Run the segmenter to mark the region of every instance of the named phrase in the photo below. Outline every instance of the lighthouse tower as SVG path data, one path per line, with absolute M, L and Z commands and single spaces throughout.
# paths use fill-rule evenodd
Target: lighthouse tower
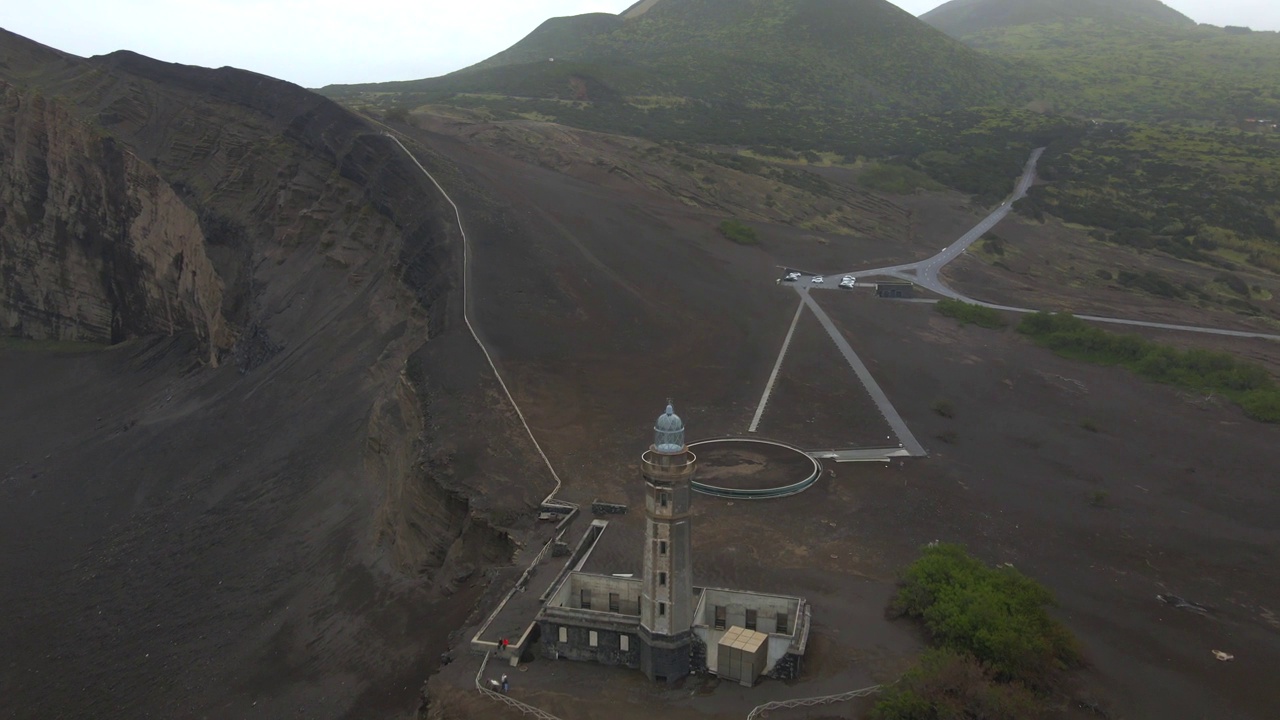
M 656 421 L 654 444 L 643 454 L 641 467 L 646 486 L 645 506 L 646 512 L 643 583 L 640 612 L 641 670 L 652 680 L 675 681 L 689 674 L 692 636 L 693 595 L 690 532 L 691 481 L 696 469 L 696 457 L 686 446 L 683 422 L 669 403 L 665 411 Z

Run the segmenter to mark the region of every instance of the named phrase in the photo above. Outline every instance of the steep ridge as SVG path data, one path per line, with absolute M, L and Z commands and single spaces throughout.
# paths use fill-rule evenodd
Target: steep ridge
M 488 391 L 471 340 L 459 332 L 457 228 L 411 162 L 383 136 L 337 104 L 288 83 L 239 70 L 184 67 L 125 52 L 82 60 L 5 32 L 0 42 L 0 369 L 5 398 L 0 408 L 0 520 L 7 539 L 0 560 L 0 596 L 7 661 L 0 670 L 5 706 L 29 717 L 286 716 L 338 717 L 411 710 L 421 682 L 487 586 L 474 569 L 510 561 L 512 544 L 493 521 L 535 503 L 523 492 L 480 499 L 485 482 L 522 466 L 524 448 L 500 411 L 479 413 L 505 456 L 490 463 L 482 446 L 458 448 L 432 398 L 447 374 L 451 394 L 468 399 Z M 115 343 L 109 350 L 65 353 L 47 339 Z M 444 174 L 449 166 L 426 152 L 422 160 Z M 434 353 L 449 360 L 411 373 Z M 542 497 L 537 482 L 526 482 L 527 495 Z M 32 339 L 15 350 L 10 334 Z
M 396 83 L 326 87 L 323 92 L 335 98 L 366 92 L 431 93 L 493 93 L 512 96 L 596 100 L 657 96 L 674 100 L 733 104 L 746 107 L 929 109 L 994 101 L 1010 89 L 1009 72 L 1000 64 L 945 37 L 884 0 L 666 0 L 633 8 L 622 17 L 593 15 L 548 21 L 513 47 L 477 65 L 440 78 Z

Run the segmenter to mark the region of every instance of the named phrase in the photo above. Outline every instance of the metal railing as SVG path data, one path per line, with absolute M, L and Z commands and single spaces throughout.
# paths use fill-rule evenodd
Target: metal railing
M 481 694 L 505 704 L 519 711 L 523 714 L 530 715 L 541 720 L 561 720 L 560 718 L 535 707 L 514 699 L 501 692 L 497 692 L 487 687 L 487 682 L 481 682 L 490 654 L 486 653 L 475 678 L 475 687 Z
M 876 685 L 840 694 L 769 702 L 756 707 L 747 715 L 747 720 L 754 720 L 768 716 L 764 713 L 770 710 L 808 707 L 845 702 L 875 694 L 884 689 L 887 685 Z

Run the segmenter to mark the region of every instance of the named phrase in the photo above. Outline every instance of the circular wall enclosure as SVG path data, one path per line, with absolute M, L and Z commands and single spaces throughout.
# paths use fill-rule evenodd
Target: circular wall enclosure
M 821 464 L 800 449 L 780 442 L 750 438 L 718 438 L 690 443 L 688 447 L 696 451 L 698 459 L 698 472 L 691 484 L 693 490 L 702 494 L 731 499 L 766 499 L 784 497 L 802 492 L 813 484 L 821 475 Z

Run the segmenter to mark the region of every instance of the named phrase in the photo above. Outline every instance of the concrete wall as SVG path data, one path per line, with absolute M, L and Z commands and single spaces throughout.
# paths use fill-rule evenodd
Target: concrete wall
M 709 588 L 702 591 L 698 605 L 694 631 L 697 636 L 706 646 L 706 667 L 714 673 L 718 666 L 718 644 L 728 627 L 745 627 L 746 610 L 753 609 L 757 612 L 756 630 L 769 635 L 765 674 L 771 672 L 775 664 L 795 648 L 802 654 L 806 644 L 808 628 L 804 602 L 799 598 L 742 591 Z M 725 631 L 715 629 L 715 606 L 726 607 Z M 776 624 L 779 611 L 787 613 L 787 633 L 778 633 Z M 806 637 L 797 637 L 799 632 Z
M 582 609 L 583 590 L 590 590 L 590 611 L 610 612 L 610 594 L 615 593 L 619 596 L 618 614 L 636 616 L 640 615 L 640 598 L 642 581 L 634 578 L 622 578 L 584 573 L 572 573 L 548 603 L 549 607 L 576 609 Z
M 607 618 L 588 624 L 581 624 L 568 618 L 558 618 L 545 613 L 538 621 L 541 631 L 540 644 L 543 656 L 552 659 L 566 659 L 639 669 L 642 643 L 635 626 L 627 627 L 608 622 Z M 595 646 L 591 646 L 591 634 L 595 633 Z M 560 641 L 562 627 L 566 641 Z M 624 650 L 622 646 L 624 636 L 628 647 Z
M 640 629 L 641 645 L 640 669 L 651 680 L 661 680 L 671 684 L 690 674 L 694 639 L 694 635 L 690 630 L 674 636 L 652 636 L 642 625 Z
M 694 621 L 698 625 L 706 625 L 714 629 L 716 617 L 716 606 L 724 607 L 726 611 L 725 627 L 735 626 L 746 627 L 747 609 L 756 610 L 756 630 L 765 633 L 777 633 L 777 615 L 784 612 L 787 616 L 786 636 L 793 635 L 797 625 L 797 617 L 801 602 L 799 598 L 763 594 L 751 592 L 709 588 L 703 591 L 697 614 Z

